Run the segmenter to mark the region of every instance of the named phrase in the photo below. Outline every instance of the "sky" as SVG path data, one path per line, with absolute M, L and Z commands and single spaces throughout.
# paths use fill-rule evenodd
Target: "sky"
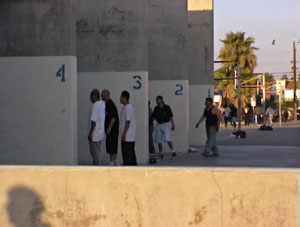
M 291 72 L 293 53 L 293 40 L 296 40 L 297 50 L 297 60 L 300 60 L 300 47 L 297 43 L 300 38 L 300 0 L 214 0 L 214 58 L 216 61 L 222 46 L 220 39 L 225 39 L 227 33 L 241 31 L 246 33 L 246 37 L 253 37 L 255 40 L 254 46 L 260 49 L 256 53 L 258 60 L 258 65 L 255 72 L 262 73 L 287 72 Z M 275 39 L 276 46 L 271 45 L 274 38 Z M 300 61 L 296 67 L 300 68 Z M 215 69 L 217 69 L 219 65 L 215 65 Z M 293 74 L 288 74 L 289 78 Z M 281 76 L 277 75 L 278 79 Z

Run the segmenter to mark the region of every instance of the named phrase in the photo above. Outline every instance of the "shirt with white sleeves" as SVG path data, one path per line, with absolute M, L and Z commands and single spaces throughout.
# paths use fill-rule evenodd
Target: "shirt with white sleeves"
M 105 103 L 102 101 L 98 101 L 94 103 L 92 107 L 92 111 L 91 115 L 90 120 L 96 123 L 96 125 L 95 129 L 93 133 L 92 140 L 93 142 L 97 142 L 102 141 L 105 135 L 105 128 L 104 130 L 105 124 Z

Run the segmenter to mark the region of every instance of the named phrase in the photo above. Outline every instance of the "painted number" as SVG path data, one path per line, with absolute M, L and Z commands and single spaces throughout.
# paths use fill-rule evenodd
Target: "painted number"
M 135 79 L 136 85 L 135 85 L 132 87 L 136 90 L 138 90 L 142 88 L 142 81 L 141 83 L 142 79 L 141 77 L 142 76 L 137 75 L 133 76 L 134 81 Z
M 66 81 L 65 78 L 65 65 L 64 63 L 58 71 L 57 70 L 56 77 L 61 77 L 61 82 L 65 82 Z
M 179 84 L 176 85 L 177 90 L 175 91 L 175 95 L 178 96 L 184 95 L 183 94 L 183 85 Z

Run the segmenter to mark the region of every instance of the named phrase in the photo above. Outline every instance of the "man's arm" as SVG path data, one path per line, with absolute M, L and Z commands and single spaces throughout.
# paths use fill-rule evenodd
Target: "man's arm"
M 171 130 L 175 130 L 175 126 L 174 119 L 172 116 L 170 119 L 172 126 Z
M 126 139 L 126 135 L 130 125 L 130 121 L 126 121 L 124 130 L 122 134 L 122 140 L 125 141 Z
M 89 142 L 92 142 L 92 139 L 93 133 L 96 127 L 96 123 L 93 121 L 91 121 L 91 126 L 90 131 L 88 137 Z
M 112 128 L 116 120 L 116 118 L 112 118 L 109 124 L 106 134 L 109 135 L 110 135 Z
M 219 108 L 213 107 L 212 113 L 215 115 L 217 115 L 218 121 L 218 126 L 219 128 L 220 124 L 222 121 L 223 120 L 221 112 L 217 109 Z
M 198 122 L 197 121 L 196 128 L 198 128 L 201 123 L 205 120 L 205 117 L 204 112 L 203 114 Z

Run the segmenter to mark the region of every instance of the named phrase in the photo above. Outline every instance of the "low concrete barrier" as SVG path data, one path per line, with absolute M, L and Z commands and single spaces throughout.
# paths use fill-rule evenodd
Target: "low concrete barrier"
M 240 170 L 185 168 L 112 168 L 78 167 L 12 167 L 2 166 L 0 170 L 0 215 L 1 225 L 6 227 L 15 226 L 103 226 L 107 227 L 126 226 L 214 226 L 259 226 L 286 227 L 298 226 L 298 171 L 276 170 Z

